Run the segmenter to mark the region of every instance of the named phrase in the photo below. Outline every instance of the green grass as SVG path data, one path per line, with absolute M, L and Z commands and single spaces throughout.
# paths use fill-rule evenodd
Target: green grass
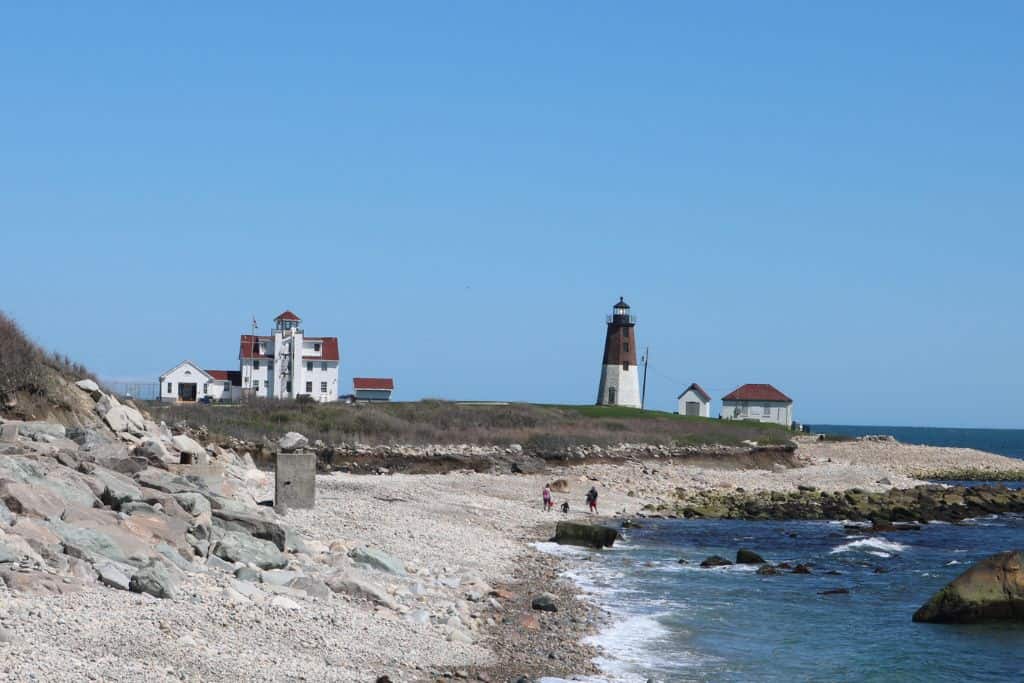
M 204 425 L 213 433 L 245 439 L 276 438 L 288 431 L 297 431 L 312 439 L 332 443 L 355 441 L 373 443 L 509 445 L 515 442 L 538 451 L 560 450 L 575 445 L 611 445 L 624 442 L 675 445 L 719 444 L 735 446 L 748 439 L 766 444 L 785 444 L 793 434 L 777 425 L 682 416 L 666 412 L 587 405 L 549 405 L 512 403 L 504 405 L 465 405 L 439 400 L 373 404 L 302 404 L 286 401 L 261 400 L 235 406 L 149 404 L 154 416 L 171 424 L 182 420 L 194 426 Z

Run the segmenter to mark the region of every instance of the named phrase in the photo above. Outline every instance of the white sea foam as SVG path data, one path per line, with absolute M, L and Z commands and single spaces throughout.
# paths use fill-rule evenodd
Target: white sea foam
M 860 551 L 868 553 L 889 553 L 888 557 L 893 553 L 897 553 L 904 550 L 908 547 L 897 542 L 878 537 L 858 539 L 836 547 L 829 552 L 832 554 L 854 551 Z
M 658 620 L 659 614 L 650 615 L 632 615 L 615 621 L 597 634 L 588 638 L 584 641 L 601 649 L 602 654 L 594 661 L 608 676 L 607 680 L 624 683 L 645 682 L 649 676 L 635 672 L 665 666 L 676 666 L 680 664 L 677 656 L 669 660 L 660 657 L 648 647 L 652 641 L 666 636 L 669 632 Z

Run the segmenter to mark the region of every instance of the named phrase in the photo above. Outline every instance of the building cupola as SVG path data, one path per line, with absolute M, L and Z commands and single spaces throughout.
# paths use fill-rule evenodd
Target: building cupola
M 630 307 L 624 300 L 622 296 L 620 299 L 613 307 L 613 320 L 609 322 L 630 323 L 635 322 L 630 314 Z
M 291 330 L 299 328 L 301 320 L 298 316 L 289 310 L 286 310 L 274 319 L 276 330 Z

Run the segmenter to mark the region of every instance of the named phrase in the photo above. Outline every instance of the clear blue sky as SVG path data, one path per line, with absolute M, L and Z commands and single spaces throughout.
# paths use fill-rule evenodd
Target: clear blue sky
M 797 419 L 809 422 L 1022 427 L 1022 203 L 1024 199 L 1024 5 L 1018 2 L 768 3 L 475 2 L 289 4 L 285 3 L 8 5 L 0 18 L 0 305 L 43 345 L 67 352 L 106 378 L 150 378 L 187 357 L 211 368 L 237 368 L 237 340 L 254 313 L 264 329 L 286 307 L 304 316 L 307 333 L 341 337 L 343 387 L 353 375 L 394 375 L 401 399 L 432 397 L 590 403 L 596 395 L 606 313 L 621 294 L 635 307 L 640 344 L 650 344 L 649 406 L 670 410 L 683 384 L 698 380 L 717 398 L 743 382 L 770 382 L 795 398 Z

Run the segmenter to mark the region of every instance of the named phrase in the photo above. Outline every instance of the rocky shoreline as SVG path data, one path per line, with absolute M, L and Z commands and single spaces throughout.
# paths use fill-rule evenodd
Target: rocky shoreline
M 674 505 L 647 506 L 645 513 L 650 516 L 667 514 L 684 518 L 711 518 L 757 520 L 840 520 L 884 522 L 923 522 L 937 521 L 956 522 L 989 514 L 1024 513 L 1024 491 L 989 485 L 973 487 L 933 485 L 922 485 L 907 489 L 893 488 L 883 492 L 871 492 L 856 488 L 843 491 L 825 492 L 807 486 L 792 492 L 748 492 L 741 490 L 718 492 L 691 493 L 684 490 L 678 491 L 679 501 Z

